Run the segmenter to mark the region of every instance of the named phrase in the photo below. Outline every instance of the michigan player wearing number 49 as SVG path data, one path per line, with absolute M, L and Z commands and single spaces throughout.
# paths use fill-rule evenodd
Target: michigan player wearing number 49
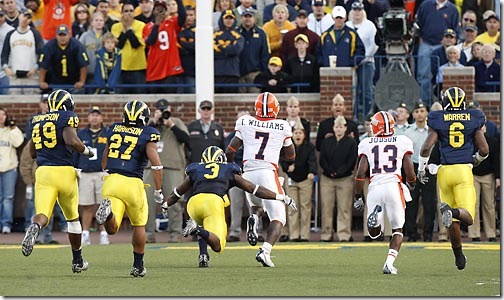
M 392 237 L 389 244 L 389 249 L 386 261 L 383 267 L 383 274 L 397 274 L 397 270 L 393 265 L 397 256 L 403 240 L 402 228 L 405 221 L 405 201 L 411 201 L 411 196 L 408 189 L 414 189 L 416 178 L 411 157 L 413 153 L 413 143 L 406 135 L 393 135 L 395 122 L 391 114 L 380 110 L 372 117 L 371 122 L 373 137 L 367 137 L 359 143 L 358 154 L 360 158 L 356 175 L 354 190 L 355 194 L 354 207 L 359 210 L 363 209 L 362 191 L 367 169 L 370 171 L 370 183 L 366 201 L 368 214 L 367 219 L 367 224 L 370 238 L 375 239 L 382 235 L 383 211 L 386 213 L 392 228 Z M 408 187 L 401 183 L 401 167 L 404 167 Z
M 115 123 L 110 126 L 107 132 L 107 141 L 102 160 L 102 168 L 111 174 L 105 177 L 102 189 L 103 200 L 96 213 L 96 220 L 99 225 L 104 224 L 106 230 L 109 235 L 115 234 L 119 229 L 125 212 L 127 213 L 133 228 L 132 239 L 134 262 L 130 274 L 135 277 L 143 277 L 147 273 L 143 261 L 146 239 L 145 227 L 148 217 L 148 204 L 143 182 L 143 171 L 150 159 L 154 186 L 155 186 L 154 199 L 157 203 L 162 203 L 164 197 L 161 190 L 163 167 L 157 152 L 157 143 L 160 139 L 160 132 L 153 127 L 147 126 L 150 114 L 150 110 L 144 102 L 136 100 L 125 103 L 123 115 L 123 122 Z
M 26 256 L 30 256 L 40 230 L 48 224 L 48 219 L 52 213 L 57 200 L 68 223 L 68 236 L 73 254 L 72 271 L 77 274 L 88 269 L 88 262 L 83 259 L 81 253 L 81 238 L 82 228 L 79 220 L 78 205 L 79 201 L 78 196 L 77 176 L 73 166 L 72 149 L 80 153 L 90 157 L 94 156 L 93 152 L 81 142 L 77 134 L 79 120 L 74 111 L 74 102 L 70 93 L 63 90 L 56 90 L 49 95 L 48 100 L 49 113 L 35 115 L 31 120 L 32 134 L 29 144 L 31 156 L 37 159 L 38 167 L 35 174 L 35 202 L 36 214 L 32 219 L 32 223 L 29 227 L 22 242 L 22 253 Z

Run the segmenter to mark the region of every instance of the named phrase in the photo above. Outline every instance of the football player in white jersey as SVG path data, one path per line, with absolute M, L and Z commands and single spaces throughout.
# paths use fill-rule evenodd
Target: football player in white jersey
M 354 207 L 359 210 L 363 209 L 362 191 L 367 169 L 370 169 L 370 183 L 366 201 L 368 214 L 367 221 L 369 236 L 374 240 L 382 234 L 383 211 L 386 213 L 392 228 L 392 237 L 390 241 L 387 258 L 383 268 L 383 274 L 397 274 L 397 270 L 393 265 L 403 240 L 402 228 L 405 221 L 405 213 L 406 201 L 411 201 L 411 196 L 408 189 L 413 189 L 416 182 L 416 177 L 411 157 L 414 151 L 412 141 L 404 135 L 393 135 L 395 122 L 391 114 L 380 110 L 372 117 L 371 122 L 373 136 L 366 138 L 360 142 L 358 148 L 359 162 L 355 180 L 354 193 L 355 191 Z M 401 169 L 403 165 L 407 180 L 407 185 L 402 184 Z
M 234 153 L 243 145 L 244 149 L 243 162 L 243 177 L 257 185 L 261 185 L 280 194 L 285 194 L 277 172 L 280 154 L 284 160 L 294 162 L 295 156 L 295 149 L 292 142 L 292 128 L 286 120 L 276 119 L 279 109 L 279 103 L 274 94 L 267 92 L 259 94 L 255 102 L 255 116 L 244 115 L 237 120 L 235 127 L 236 133 L 226 150 L 227 161 L 234 161 Z M 286 224 L 286 216 L 284 204 L 278 201 L 263 199 L 256 197 L 255 192 L 246 194 L 247 200 L 252 212 L 247 221 L 247 239 L 250 245 L 255 246 L 258 238 L 257 231 L 257 222 L 263 213 L 267 212 L 270 222 L 265 241 L 256 256 L 256 260 L 266 267 L 275 267 L 270 258 L 270 254 L 273 246 L 280 236 L 282 227 Z

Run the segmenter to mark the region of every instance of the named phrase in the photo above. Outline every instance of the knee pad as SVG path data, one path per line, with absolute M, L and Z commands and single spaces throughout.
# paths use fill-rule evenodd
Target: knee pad
M 81 224 L 79 221 L 74 221 L 70 222 L 67 222 L 68 228 L 68 233 L 76 234 L 80 234 L 82 233 L 82 229 Z
M 375 239 L 379 238 L 383 233 L 381 230 L 380 233 L 376 236 L 370 236 L 372 235 L 368 232 L 369 237 L 374 240 Z

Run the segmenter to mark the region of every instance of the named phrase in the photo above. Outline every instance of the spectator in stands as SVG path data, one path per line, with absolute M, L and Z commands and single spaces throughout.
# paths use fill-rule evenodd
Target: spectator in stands
M 130 3 L 125 3 L 122 7 L 122 14 L 120 22 L 112 25 L 111 33 L 118 39 L 118 44 L 117 46 L 121 51 L 122 58 L 121 63 L 121 69 L 120 84 L 145 84 L 146 78 L 146 67 L 145 44 L 142 34 L 145 25 L 143 22 L 133 19 L 134 6 Z M 141 94 L 145 93 L 145 88 L 141 87 L 131 87 L 127 88 L 122 88 L 120 93 L 133 94 Z
M 41 34 L 43 38 L 46 43 L 51 40 L 55 38 L 57 34 L 57 30 L 62 23 L 70 29 L 72 25 L 71 19 L 72 15 L 71 10 L 72 5 L 79 3 L 79 0 L 43 0 L 44 6 L 44 11 L 42 27 Z M 9 1 L 14 1 L 12 0 L 6 0 Z M 98 0 L 101 1 L 106 1 L 104 0 Z
M 499 16 L 496 15 L 494 11 L 488 10 L 483 15 L 483 20 L 485 25 L 486 31 L 476 37 L 475 41 L 483 42 L 481 43 L 485 44 L 494 44 L 497 40 L 500 35 L 500 21 Z
M 0 7 L 0 46 L 3 48 L 6 35 L 15 28 L 6 23 L 6 15 L 4 9 Z M 2 62 L 2 69 L 0 72 L 0 86 L 1 86 L 5 87 L 10 85 L 9 80 L 9 78 L 3 69 L 4 65 Z M 9 90 L 10 89 L 4 88 L 0 88 L 0 94 L 8 94 Z
M 420 99 L 429 105 L 431 104 L 433 95 L 432 90 L 432 78 L 433 74 L 431 68 L 431 55 L 434 50 L 439 47 L 439 43 L 443 38 L 446 29 L 453 29 L 457 37 L 459 30 L 459 14 L 457 9 L 454 4 L 447 0 L 423 0 L 416 15 L 416 22 L 420 28 L 419 36 L 420 38 L 420 43 L 418 51 L 418 56 L 417 80 L 420 86 Z
M 91 18 L 91 25 L 89 28 L 89 30 L 82 34 L 79 40 L 86 50 L 87 55 L 89 59 L 89 64 L 87 68 L 87 73 L 86 84 L 92 84 L 94 81 L 94 76 L 96 68 L 96 54 L 98 49 L 101 48 L 102 42 L 102 38 L 105 30 L 104 25 L 104 18 L 102 13 L 98 12 L 94 12 Z M 88 89 L 88 93 L 90 93 L 95 89 Z M 83 10 L 79 8 L 76 10 Z
M 292 90 L 299 92 L 318 92 L 320 88 L 319 69 L 317 59 L 313 54 L 308 53 L 307 49 L 309 44 L 309 40 L 307 36 L 303 34 L 298 34 L 294 39 L 294 44 L 297 51 L 296 55 L 289 58 L 282 70 L 289 75 L 289 83 L 308 83 L 309 87 L 293 87 Z
M 477 17 L 475 12 L 471 10 L 468 10 L 464 12 L 460 21 L 461 21 L 461 29 L 465 28 L 469 26 L 473 26 L 477 28 Z M 458 37 L 456 38 L 459 40 L 463 42 L 465 39 L 464 32 L 460 32 Z M 476 35 L 478 34 L 478 30 L 477 29 Z
M 320 42 L 317 49 L 317 54 L 320 66 L 329 66 L 329 55 L 337 55 L 337 67 L 349 67 L 358 66 L 364 58 L 365 54 L 365 47 L 357 32 L 353 29 L 345 25 L 346 15 L 345 9 L 341 6 L 334 6 L 332 14 L 334 25 L 322 34 Z
M 77 39 L 79 39 L 80 38 L 82 34 L 86 32 L 90 26 L 91 20 L 89 10 L 87 5 L 85 4 L 80 3 L 75 6 L 74 15 L 74 21 L 71 28 L 72 30 L 72 36 Z
M 143 33 L 148 50 L 147 63 L 146 82 L 153 84 L 177 84 L 178 80 L 177 76 L 184 72 L 179 54 L 178 43 L 178 34 L 185 24 L 186 18 L 186 11 L 181 0 L 176 1 L 178 12 L 176 17 L 168 16 L 166 3 L 162 0 L 155 0 L 154 9 L 155 23 L 148 23 Z M 177 87 L 156 87 L 150 88 L 151 93 L 176 93 Z
M 16 182 L 18 173 L 17 169 L 19 162 L 16 150 L 23 143 L 24 139 L 23 134 L 20 129 L 16 126 L 15 120 L 9 116 L 7 112 L 4 108 L 0 108 L 0 144 L 5 146 L 0 147 L 0 157 L 3 157 L 0 161 L 0 179 L 2 183 L 0 187 L 0 221 L 3 234 L 9 234 L 13 225 L 13 218 L 14 198 Z
M 298 54 L 298 50 L 296 49 L 295 44 L 294 38 L 300 34 L 304 34 L 309 41 L 307 52 L 312 55 L 315 55 L 316 49 L 320 39 L 319 35 L 307 28 L 308 17 L 307 19 L 308 14 L 306 10 L 300 10 L 297 12 L 297 16 L 295 20 L 296 28 L 289 31 L 284 35 L 280 49 L 280 58 L 282 58 L 282 61 L 287 62 L 289 58 Z
M 443 69 L 447 67 L 463 68 L 466 67 L 462 64 L 460 62 L 461 50 L 456 46 L 453 45 L 446 48 L 446 55 L 448 58 L 448 62 L 440 66 L 438 72 L 436 76 L 436 87 L 433 91 L 439 91 L 443 90 L 443 84 L 442 86 L 443 80 Z M 437 98 L 440 99 L 440 94 L 437 94 Z
M 500 5 L 495 5 L 495 0 L 485 0 L 481 1 L 475 0 L 462 0 L 462 12 L 464 12 L 462 22 L 465 17 L 466 19 L 465 14 L 468 10 L 474 14 L 469 15 L 470 21 L 476 20 L 476 25 L 480 30 L 484 28 L 484 17 L 485 19 L 484 13 L 489 10 L 495 11 L 500 10 Z
M 122 15 L 122 11 L 121 4 L 120 0 L 108 0 L 109 2 L 109 8 L 108 15 L 113 19 L 117 21 L 121 21 Z M 131 3 L 134 7 L 135 5 L 134 6 L 132 1 Z
M 312 31 L 321 36 L 323 32 L 324 32 L 334 25 L 334 22 L 332 18 L 330 13 L 325 13 L 324 9 L 326 5 L 325 0 L 311 0 L 312 9 L 312 13 L 309 14 L 307 27 Z
M 334 121 L 337 116 L 344 116 L 346 109 L 345 101 L 342 95 L 338 93 L 332 100 L 332 104 L 331 109 L 332 116 L 324 120 L 319 123 L 319 127 L 317 132 L 316 143 L 316 149 L 320 152 L 322 141 L 325 139 L 334 136 L 334 132 L 332 128 L 334 124 Z M 359 141 L 359 134 L 358 129 L 356 123 L 352 120 L 346 117 L 346 125 L 347 129 L 346 134 L 355 139 L 358 144 Z
M 365 50 L 365 57 L 357 67 L 357 91 L 356 104 L 353 109 L 360 114 L 366 114 L 373 112 L 374 98 L 374 92 L 373 79 L 375 71 L 375 65 L 374 56 L 378 49 L 378 47 L 375 43 L 375 41 L 377 30 L 373 22 L 367 19 L 363 4 L 357 1 L 351 5 L 351 10 L 349 14 L 349 19 L 346 23 L 347 26 L 355 30 L 364 44 Z
M 263 27 L 262 13 L 260 13 L 254 9 L 253 4 L 254 4 L 254 0 L 239 0 L 240 5 L 236 7 L 236 15 L 238 16 L 242 16 L 244 11 L 252 11 L 254 12 L 253 17 L 255 20 L 255 25 L 259 27 Z M 242 22 L 241 18 L 237 20 L 237 27 L 240 27 Z
M 405 221 L 405 227 L 408 237 L 408 241 L 416 242 L 419 238 L 417 226 L 418 208 L 420 204 L 420 196 L 423 209 L 423 242 L 432 242 L 434 222 L 437 209 L 436 204 L 436 193 L 437 189 L 435 176 L 427 172 L 428 181 L 424 183 L 418 182 L 411 193 L 412 201 L 406 202 Z M 418 102 L 413 109 L 412 114 L 415 121 L 409 127 L 404 134 L 412 140 L 413 144 L 414 152 L 411 157 L 414 165 L 414 169 L 418 170 L 419 156 L 421 146 L 427 137 L 429 128 L 427 124 L 428 107 L 421 102 Z
M 238 31 L 244 40 L 244 47 L 240 55 L 240 74 L 239 83 L 244 84 L 244 83 L 253 84 L 255 78 L 258 74 L 267 70 L 268 60 L 270 56 L 268 43 L 266 35 L 263 29 L 262 29 L 255 24 L 256 20 L 253 15 L 256 15 L 256 10 L 248 9 L 242 12 L 241 19 L 241 25 L 238 29 Z M 248 87 L 239 87 L 239 93 L 260 93 L 260 88 L 252 86 Z
M 268 66 L 268 70 L 260 73 L 254 78 L 254 83 L 261 85 L 261 93 L 265 92 L 278 93 L 287 93 L 287 85 L 289 81 L 289 75 L 281 70 L 283 65 L 282 61 L 279 57 L 273 56 L 269 59 Z
M 118 42 L 112 33 L 108 32 L 103 35 L 102 42 L 102 47 L 96 52 L 96 66 L 94 80 L 94 84 L 99 86 L 94 93 L 101 94 L 105 94 L 114 93 L 115 89 L 111 87 L 118 83 L 121 72 L 121 62 L 122 58 L 120 49 L 116 47 Z
M 108 16 L 109 8 L 110 10 L 110 5 L 109 0 L 97 0 L 97 2 L 96 11 L 97 11 L 101 12 L 104 16 L 105 20 L 105 26 L 110 33 L 112 26 L 113 25 L 119 21 L 113 19 Z
M 150 22 L 155 22 L 155 19 L 153 14 L 154 2 L 153 0 L 141 0 L 139 1 L 139 5 L 141 12 L 141 13 L 135 17 L 135 19 L 144 23 L 147 24 Z
M 236 10 L 234 1 L 232 0 L 215 0 L 215 11 L 213 14 L 212 20 L 213 26 L 213 31 L 215 32 L 219 30 L 220 30 L 220 21 L 223 13 L 227 10 L 232 10 L 234 15 L 236 15 L 235 10 Z
M 226 10 L 222 15 L 219 25 L 221 30 L 214 32 L 214 68 L 215 84 L 238 84 L 240 75 L 240 55 L 243 50 L 245 41 L 243 37 L 238 32 L 236 28 L 236 17 L 232 10 Z M 215 93 L 238 93 L 238 87 L 229 86 L 231 87 L 215 87 Z
M 277 4 L 273 10 L 273 19 L 265 23 L 263 27 L 264 30 L 268 39 L 268 42 L 270 46 L 270 50 L 271 56 L 280 56 L 280 50 L 282 43 L 284 35 L 289 31 L 295 28 L 295 25 L 288 20 L 288 15 L 289 13 L 286 6 L 283 4 Z
M 498 140 L 486 134 L 486 125 L 482 129 L 485 134 L 485 138 L 489 146 L 489 155 L 488 159 L 484 160 L 480 165 L 473 167 L 472 171 L 474 176 L 474 182 L 476 193 L 476 203 L 474 221 L 472 225 L 468 227 L 468 236 L 475 242 L 481 242 L 480 222 L 483 221 L 483 227 L 485 235 L 489 242 L 496 242 L 496 218 L 495 195 L 495 191 L 499 189 L 501 184 L 500 179 L 500 149 Z M 481 208 L 481 219 L 480 216 L 480 206 Z
M 481 51 L 483 44 L 480 42 L 474 41 L 471 47 L 471 55 L 472 57 L 468 62 L 466 66 L 475 66 L 476 63 L 480 62 L 482 58 Z
M 437 48 L 432 52 L 431 61 L 431 69 L 433 73 L 433 83 L 435 83 L 436 77 L 438 70 L 439 66 L 443 65 L 448 63 L 447 48 L 451 46 L 456 45 L 456 32 L 451 29 L 446 29 L 443 37 L 441 41 L 441 47 Z M 461 51 L 459 60 L 462 65 L 467 65 L 467 58 L 464 52 Z
M 5 12 L 6 23 L 11 26 L 15 28 L 18 26 L 19 22 L 18 17 L 20 13 L 17 8 L 15 0 L 6 0 L 4 1 L 3 2 L 3 8 Z
M 495 48 L 489 44 L 484 44 L 481 50 L 482 56 L 482 61 L 474 65 L 475 69 L 475 92 L 500 92 L 500 66 L 495 61 Z
M 407 129 L 409 128 L 410 124 L 409 125 L 410 112 L 407 106 L 404 102 L 401 102 L 396 109 L 396 115 L 395 122 L 396 120 L 395 126 L 395 130 L 394 130 L 396 135 L 404 134 Z
M 305 132 L 304 128 L 299 117 L 297 117 L 298 120 L 294 127 L 292 138 L 296 152 L 296 157 L 293 163 L 288 162 L 281 160 L 280 164 L 283 170 L 287 175 L 287 194 L 293 197 L 296 202 L 297 211 L 289 210 L 287 217 L 289 236 L 289 241 L 300 242 L 308 242 L 310 238 L 311 217 L 312 209 L 311 201 L 313 186 L 313 180 L 317 172 L 317 163 L 315 153 L 315 146 L 309 140 L 309 132 Z
M 40 0 L 25 0 L 24 3 L 26 8 L 31 9 L 33 13 L 32 20 L 32 25 L 40 32 L 42 29 L 43 18 L 44 10 L 44 6 L 43 2 L 40 2 Z
M 38 68 L 37 61 L 44 45 L 40 33 L 34 28 L 30 26 L 32 10 L 24 8 L 19 16 L 19 24 L 17 28 L 9 32 L 5 38 L 1 54 L 2 58 L 2 68 L 9 77 L 10 85 L 38 85 L 38 80 L 37 72 Z M 40 93 L 39 88 L 10 88 L 10 94 L 22 94 L 31 95 Z
M 56 38 L 51 40 L 44 46 L 41 57 L 39 60 L 39 86 L 43 93 L 50 93 L 50 85 L 54 84 L 59 85 L 73 85 L 73 93 L 80 92 L 84 86 L 87 74 L 87 67 L 89 61 L 83 45 L 76 39 L 70 36 L 70 31 L 67 25 L 61 24 L 57 29 L 57 34 Z
M 346 242 L 353 241 L 351 230 L 352 220 L 352 211 L 353 177 L 352 172 L 355 166 L 357 159 L 357 141 L 346 134 L 347 128 L 345 118 L 340 115 L 335 118 L 333 124 L 333 135 L 325 139 L 321 142 L 321 147 L 319 160 L 319 164 L 322 170 L 322 174 L 320 177 L 320 183 L 322 222 L 322 230 L 320 238 L 322 242 L 331 242 L 333 239 L 333 227 L 334 207 L 336 202 L 337 212 L 337 216 L 336 229 L 339 242 Z M 359 139 L 358 133 L 356 138 Z M 337 156 L 333 155 L 338 152 Z
M 294 9 L 295 8 L 288 3 L 287 4 L 287 0 L 274 0 L 274 3 L 271 4 L 266 6 L 263 11 L 263 24 L 265 24 L 275 18 L 275 13 L 274 9 L 278 4 L 284 5 L 287 11 L 286 18 L 290 21 L 294 21 L 295 18 L 298 12 Z
M 186 21 L 184 26 L 178 35 L 179 39 L 178 40 L 180 46 L 179 51 L 181 62 L 184 72 L 179 77 L 179 82 L 188 85 L 194 85 L 192 86 L 186 86 L 177 88 L 177 94 L 187 93 L 191 94 L 195 94 L 195 43 L 196 21 L 196 9 L 192 6 L 185 6 L 186 14 Z
M 474 42 L 478 32 L 478 28 L 476 26 L 472 25 L 466 25 L 463 29 L 463 41 L 458 44 L 457 45 L 458 48 L 463 52 L 466 57 L 468 63 L 472 58 L 471 47 Z

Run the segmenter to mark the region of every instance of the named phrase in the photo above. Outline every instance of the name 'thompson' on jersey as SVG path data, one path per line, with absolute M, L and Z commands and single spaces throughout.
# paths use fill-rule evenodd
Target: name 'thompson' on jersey
M 287 121 L 279 119 L 264 119 L 248 115 L 244 115 L 237 120 L 235 127 L 236 133 L 236 137 L 240 138 L 243 142 L 244 151 L 243 160 L 243 170 L 248 171 L 256 169 L 266 169 L 277 170 L 280 153 L 282 147 L 286 147 L 292 145 L 292 129 Z

